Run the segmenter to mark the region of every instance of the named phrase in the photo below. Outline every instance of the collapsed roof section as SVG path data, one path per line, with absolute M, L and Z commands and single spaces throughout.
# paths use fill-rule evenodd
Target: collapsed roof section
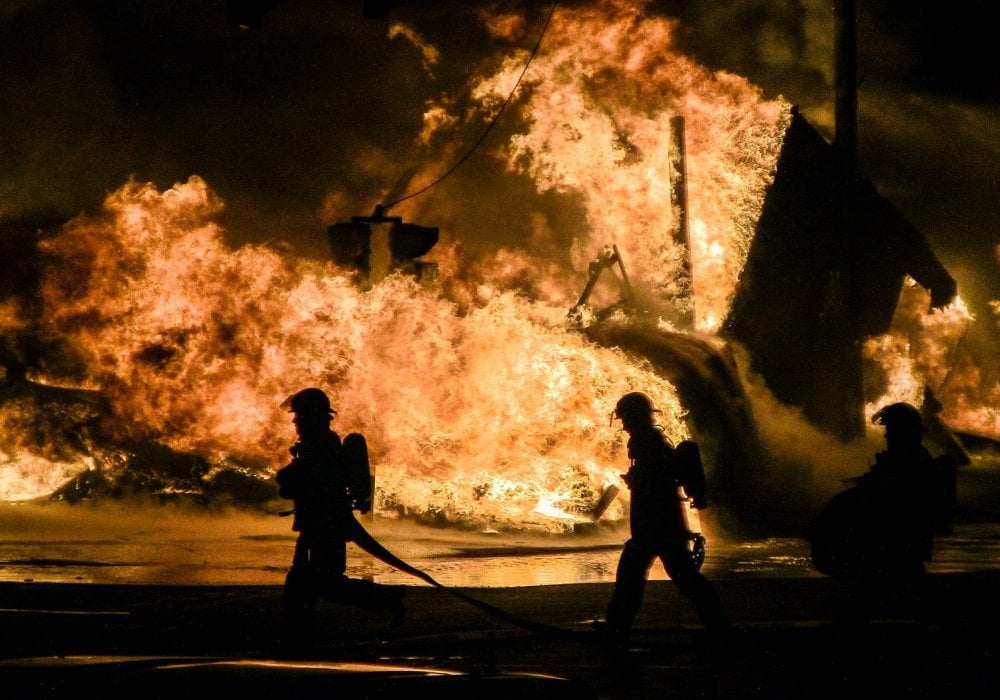
M 864 338 L 888 331 L 907 274 L 931 293 L 932 307 L 942 307 L 954 299 L 957 285 L 930 248 L 922 234 L 795 110 L 778 160 L 775 179 L 767 193 L 754 239 L 721 335 L 746 347 L 753 370 L 761 375 L 771 391 L 785 403 L 803 408 L 804 415 L 819 427 L 846 440 L 861 435 L 865 429 L 861 348 Z

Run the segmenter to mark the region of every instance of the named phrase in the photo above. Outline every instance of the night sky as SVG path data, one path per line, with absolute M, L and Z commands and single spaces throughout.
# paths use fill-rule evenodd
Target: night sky
M 383 17 L 367 17 L 362 3 L 301 0 L 230 2 L 223 0 L 3 0 L 0 13 L 0 220 L 9 221 L 46 212 L 64 218 L 99 209 L 103 197 L 133 177 L 166 188 L 197 173 L 227 202 L 220 220 L 234 244 L 281 239 L 304 256 L 326 257 L 325 227 L 333 220 L 323 198 L 332 189 L 350 194 L 336 217 L 365 214 L 398 183 L 358 169 L 349 155 L 366 149 L 392 163 L 394 172 L 412 172 L 421 166 L 413 144 L 428 99 L 460 92 L 472 75 L 487 67 L 496 48 L 475 15 L 484 2 L 393 2 Z M 986 303 L 1000 298 L 1000 188 L 997 165 L 1000 146 L 1000 62 L 996 61 L 987 3 L 963 0 L 937 5 L 858 0 L 859 156 L 862 170 L 921 232 L 952 274 L 982 326 L 996 334 L 998 323 Z M 649 3 L 649 10 L 682 19 L 681 45 L 706 67 L 740 74 L 762 88 L 766 98 L 786 97 L 825 133 L 832 135 L 833 27 L 831 3 L 814 1 L 680 0 Z M 489 5 L 527 12 L 539 28 L 552 3 L 500 1 Z M 414 29 L 425 44 L 387 33 L 393 21 Z M 560 2 L 552 22 L 584 3 Z M 437 49 L 440 60 L 428 69 L 421 49 Z M 455 174 L 470 179 L 479 162 Z

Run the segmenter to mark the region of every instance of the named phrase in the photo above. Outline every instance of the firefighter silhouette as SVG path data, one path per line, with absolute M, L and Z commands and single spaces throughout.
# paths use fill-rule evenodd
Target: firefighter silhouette
M 875 464 L 849 488 L 832 498 L 806 530 L 814 565 L 819 572 L 850 584 L 852 617 L 869 617 L 878 610 L 914 611 L 926 573 L 925 563 L 932 558 L 934 535 L 951 533 L 956 497 L 956 463 L 948 456 L 933 458 L 922 442 L 926 430 L 919 409 L 903 402 L 886 405 L 874 414 L 871 422 L 884 426 L 886 449 L 876 455 Z
M 406 589 L 402 586 L 387 586 L 364 580 L 349 578 L 346 574 L 346 542 L 369 537 L 354 517 L 354 509 L 365 513 L 371 508 L 371 482 L 365 438 L 360 433 L 350 433 L 343 440 L 329 427 L 335 413 L 326 394 L 319 388 L 306 388 L 289 397 L 282 405 L 294 414 L 293 421 L 299 440 L 289 449 L 293 460 L 276 473 L 280 497 L 294 501 L 293 531 L 298 533 L 293 560 L 285 580 L 284 591 L 285 610 L 297 626 L 308 622 L 318 598 L 373 611 L 389 611 L 394 628 L 401 624 L 404 612 L 403 599 Z
M 623 429 L 629 434 L 627 446 L 631 466 L 623 478 L 630 491 L 630 538 L 625 544 L 618 564 L 614 589 L 603 623 L 597 623 L 597 627 L 606 631 L 612 640 L 619 643 L 627 638 L 641 605 L 650 567 L 657 558 L 680 592 L 691 600 L 703 625 L 711 631 L 728 630 L 729 624 L 714 587 L 699 569 L 703 552 L 694 547 L 694 535 L 688 529 L 682 509 L 682 496 L 678 488 L 684 488 L 697 508 L 707 507 L 705 479 L 696 442 L 686 441 L 675 448 L 654 422 L 653 414 L 658 412 L 648 396 L 639 391 L 623 395 L 616 405 L 613 417 L 621 420 Z

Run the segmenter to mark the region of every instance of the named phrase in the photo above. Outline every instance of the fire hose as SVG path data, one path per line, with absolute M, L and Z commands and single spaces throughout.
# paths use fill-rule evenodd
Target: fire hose
M 404 561 L 387 549 L 372 536 L 355 518 L 351 518 L 354 524 L 348 538 L 366 552 L 383 562 L 399 570 L 412 575 L 482 610 L 488 614 L 520 628 L 549 635 L 564 636 L 576 635 L 573 631 L 534 621 L 515 615 L 477 599 L 453 588 L 443 585 L 428 574 Z
M 374 538 L 355 517 L 351 517 L 347 539 L 355 544 L 363 550 L 391 567 L 409 574 L 427 583 L 448 593 L 496 618 L 523 629 L 548 635 L 563 637 L 574 636 L 576 632 L 555 626 L 527 619 L 496 607 L 453 588 L 444 585 L 425 572 L 402 560 Z M 692 556 L 699 569 L 704 559 L 705 551 L 705 538 L 699 533 L 692 535 L 693 552 Z M 284 511 L 278 514 L 284 516 L 291 515 L 294 511 Z

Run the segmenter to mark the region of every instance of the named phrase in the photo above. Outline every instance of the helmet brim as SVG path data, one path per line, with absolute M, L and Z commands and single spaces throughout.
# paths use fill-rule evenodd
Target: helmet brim
M 292 394 L 279 404 L 279 408 L 284 409 L 289 413 L 297 413 L 297 411 L 292 407 L 293 401 L 297 394 Z M 337 411 L 331 407 L 325 412 L 331 417 L 337 415 Z

